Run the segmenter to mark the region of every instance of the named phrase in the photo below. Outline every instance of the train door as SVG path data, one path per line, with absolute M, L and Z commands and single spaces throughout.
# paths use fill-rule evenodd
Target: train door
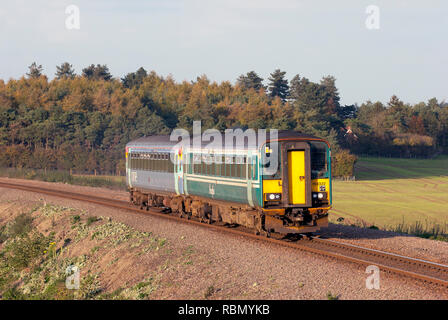
M 282 143 L 281 149 L 282 175 L 282 205 L 286 207 L 309 207 L 312 205 L 311 194 L 311 175 L 310 146 L 308 143 L 299 141 L 288 141 Z
M 300 151 L 288 151 L 288 167 L 289 189 L 289 198 L 290 204 L 306 204 L 306 190 L 305 157 L 305 151 Z

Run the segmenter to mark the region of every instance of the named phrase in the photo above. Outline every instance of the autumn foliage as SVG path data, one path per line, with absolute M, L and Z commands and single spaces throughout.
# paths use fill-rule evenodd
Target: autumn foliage
M 434 99 L 412 106 L 404 103 L 394 96 L 388 106 L 368 101 L 360 106 L 340 106 L 334 77 L 326 77 L 318 84 L 297 75 L 289 84 L 280 70 L 276 70 L 269 79 L 271 83 L 267 86 L 261 84 L 262 79 L 253 72 L 239 78 L 235 85 L 227 81 L 219 83 L 211 81 L 204 75 L 193 81 L 176 82 L 171 76 L 163 77 L 153 72 L 148 73 L 142 68 L 119 79 L 111 78 L 106 66 L 92 65 L 83 70 L 83 75 L 75 75 L 68 63 L 59 67 L 57 77 L 51 81 L 38 68 L 21 79 L 0 80 L 0 167 L 27 167 L 39 169 L 74 169 L 78 171 L 110 173 L 124 172 L 123 150 L 126 142 L 141 136 L 155 134 L 168 134 L 176 127 L 191 129 L 193 120 L 202 120 L 202 130 L 210 128 L 224 129 L 237 127 L 246 128 L 271 128 L 295 130 L 316 135 L 328 139 L 332 145 L 335 162 L 335 173 L 343 175 L 352 174 L 354 159 L 347 150 L 357 154 L 368 154 L 396 156 L 429 156 L 439 151 L 448 151 L 448 107 Z

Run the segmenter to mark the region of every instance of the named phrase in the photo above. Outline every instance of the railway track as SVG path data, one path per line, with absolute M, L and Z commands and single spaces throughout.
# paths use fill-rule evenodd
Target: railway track
M 251 233 L 243 228 L 228 228 L 218 224 L 207 224 L 191 219 L 182 218 L 177 215 L 164 213 L 162 209 L 158 208 L 153 208 L 146 210 L 130 205 L 128 202 L 124 201 L 89 195 L 33 186 L 0 181 L 0 187 L 22 190 L 91 203 L 136 212 L 140 214 L 149 214 L 179 222 L 197 225 L 202 227 L 211 228 L 220 231 L 282 246 L 322 255 L 344 261 L 348 261 L 363 266 L 373 265 L 377 266 L 380 270 L 397 274 L 439 285 L 444 287 L 448 287 L 448 266 L 434 262 L 400 255 L 388 252 L 363 247 L 318 237 L 305 238 L 300 240 L 297 237 L 269 238 Z

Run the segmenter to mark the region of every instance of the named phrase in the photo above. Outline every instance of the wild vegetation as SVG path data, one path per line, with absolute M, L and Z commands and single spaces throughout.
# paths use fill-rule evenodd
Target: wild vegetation
M 87 216 L 85 212 L 80 212 L 70 208 L 47 204 L 37 205 L 1 226 L 0 231 L 0 299 L 14 300 L 21 299 L 146 299 L 157 289 L 159 278 L 157 269 L 147 270 L 134 277 L 133 281 L 115 281 L 111 287 L 106 288 L 119 257 L 125 260 L 132 255 L 134 260 L 143 255 L 149 255 L 164 259 L 170 257 L 170 251 L 164 249 L 168 246 L 166 239 L 157 237 L 150 233 L 137 231 L 128 226 L 104 217 Z M 74 265 L 81 271 L 79 287 L 76 291 L 66 287 L 67 267 Z M 122 261 L 127 268 L 133 261 Z M 5 210 L 4 205 L 0 210 Z
M 122 174 L 124 170 L 123 148 L 128 141 L 144 135 L 169 133 L 173 128 L 180 127 L 190 129 L 194 120 L 202 120 L 202 129 L 215 128 L 220 130 L 237 127 L 290 129 L 317 135 L 328 139 L 333 147 L 336 162 L 341 168 L 335 168 L 334 172 L 341 175 L 353 175 L 353 163 L 357 160 L 349 153 L 406 157 L 428 157 L 448 149 L 448 105 L 435 99 L 413 105 L 407 104 L 393 96 L 388 104 L 367 101 L 361 105 L 341 105 L 335 77 L 327 76 L 317 83 L 297 74 L 290 81 L 286 80 L 286 71 L 276 70 L 267 78 L 267 83 L 254 71 L 241 75 L 234 85 L 228 81 L 217 83 L 210 80 L 204 75 L 191 82 L 176 82 L 171 76 L 165 77 L 141 68 L 118 79 L 113 78 L 105 65 L 89 65 L 78 75 L 69 63 L 61 63 L 53 80 L 44 75 L 42 66 L 34 62 L 29 68 L 27 75 L 19 79 L 0 80 L 0 167 L 70 170 Z

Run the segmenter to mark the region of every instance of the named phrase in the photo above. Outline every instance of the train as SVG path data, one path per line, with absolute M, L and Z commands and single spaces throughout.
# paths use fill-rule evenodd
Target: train
M 182 217 L 193 218 L 205 223 L 218 223 L 241 226 L 252 230 L 258 234 L 269 235 L 274 232 L 282 234 L 311 233 L 328 226 L 328 213 L 332 204 L 331 151 L 330 144 L 325 139 L 293 131 L 278 131 L 275 136 L 271 134 L 253 144 L 248 143 L 245 137 L 233 139 L 232 145 L 218 146 L 201 141 L 199 145 L 189 142 L 181 145 L 166 135 L 158 135 L 142 137 L 127 143 L 125 148 L 126 168 L 126 183 L 132 204 L 148 210 L 152 207 L 161 207 Z

